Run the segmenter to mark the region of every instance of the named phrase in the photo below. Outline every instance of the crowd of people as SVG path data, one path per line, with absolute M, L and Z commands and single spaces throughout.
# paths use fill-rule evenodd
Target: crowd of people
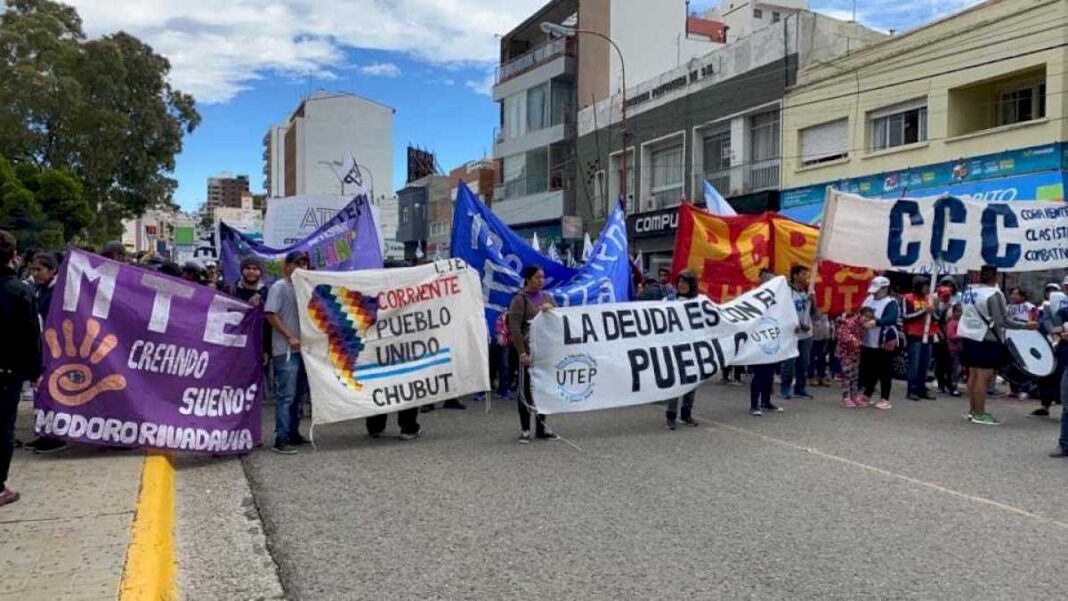
M 829 388 L 833 379 L 839 383 L 843 408 L 890 410 L 896 364 L 905 353 L 907 398 L 917 402 L 935 399 L 932 381 L 940 394 L 959 398 L 963 386 L 971 403 L 967 418 L 974 424 L 992 426 L 1001 423 L 987 411 L 986 402 L 1000 379 L 1019 400 L 1037 399 L 1040 404 L 1031 415 L 1049 416 L 1050 407 L 1068 397 L 1068 302 L 1062 288 L 1068 281 L 1048 283 L 1041 306 L 1030 303 L 1024 289 L 1012 287 L 1007 297 L 998 286 L 998 273 L 992 266 L 982 269 L 976 282 L 963 287 L 959 278 L 943 278 L 932 295 L 929 277 L 916 277 L 908 293 L 896 293 L 886 275 L 874 277 L 860 308 L 831 319 L 820 312 L 810 289 L 810 269 L 797 265 L 788 273 L 792 298 L 798 316 L 797 357 L 778 364 L 723 368 L 723 382 L 734 385 L 749 376 L 751 416 L 784 411 L 771 398 L 778 378 L 780 399 L 812 399 L 812 388 Z M 272 451 L 289 455 L 310 442 L 298 430 L 309 385 L 301 354 L 299 311 L 291 276 L 297 269 L 309 269 L 309 256 L 302 251 L 288 252 L 283 261 L 283 276 L 267 287 L 263 262 L 253 255 L 241 260 L 239 282 L 224 282 L 214 261 L 178 264 L 148 253 L 130 257 L 122 243 L 112 240 L 99 249 L 102 256 L 194 282 L 264 307 L 263 357 L 275 403 L 275 431 Z M 14 437 L 18 402 L 42 374 L 41 337 L 62 256 L 48 251 L 19 253 L 14 236 L 0 230 L 0 325 L 8 335 L 7 343 L 0 346 L 0 506 L 18 500 L 18 494 L 5 486 L 13 451 L 18 445 L 41 455 L 67 449 L 66 441 L 41 436 L 22 446 Z M 545 273 L 538 266 L 526 266 L 521 273 L 523 284 L 491 334 L 490 369 L 492 388 L 499 396 L 516 399 L 520 428 L 519 443 L 560 440 L 537 409 L 531 395 L 529 330 L 532 318 L 555 307 L 552 295 L 544 291 Z M 1006 331 L 1016 329 L 1039 330 L 1055 348 L 1058 370 L 1045 378 L 1034 378 L 1007 359 Z M 664 268 L 656 277 L 645 277 L 638 288 L 637 300 L 685 301 L 699 295 L 698 277 L 687 269 L 672 277 Z M 665 427 L 695 426 L 693 392 L 666 402 Z M 414 440 L 421 435 L 418 406 L 397 413 L 401 440 Z M 386 429 L 386 414 L 366 419 L 367 435 L 378 439 Z M 1052 457 L 1068 457 L 1068 420 L 1062 420 L 1061 436 Z M 457 398 L 444 406 L 464 409 Z M 775 277 L 764 269 L 761 282 Z

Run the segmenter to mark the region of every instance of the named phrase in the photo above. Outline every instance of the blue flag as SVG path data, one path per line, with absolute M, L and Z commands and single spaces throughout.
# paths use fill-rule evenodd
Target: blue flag
M 455 205 L 450 249 L 452 257 L 461 258 L 480 273 L 482 281 L 488 331 L 492 334 L 499 314 L 507 311 L 512 299 L 522 288 L 521 270 L 528 265 L 537 265 L 545 271 L 545 292 L 551 294 L 558 306 L 569 306 L 628 301 L 632 285 L 624 214 L 618 206 L 606 223 L 587 263 L 579 271 L 543 256 L 516 234 L 473 195 L 467 186 L 461 181 Z

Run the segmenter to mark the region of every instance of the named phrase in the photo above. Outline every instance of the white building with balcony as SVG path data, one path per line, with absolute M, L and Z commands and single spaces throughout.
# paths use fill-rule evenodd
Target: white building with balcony
M 501 39 L 501 59 L 492 98 L 500 104 L 500 121 L 494 135 L 494 158 L 498 163 L 498 183 L 494 195 L 493 211 L 527 239 L 537 233 L 540 240 L 564 245 L 564 217 L 573 226 L 575 216 L 580 214 L 575 204 L 578 169 L 575 158 L 576 118 L 581 107 L 597 103 L 624 87 L 624 66 L 615 50 L 602 36 L 613 39 L 623 57 L 627 81 L 641 81 L 721 46 L 723 31 L 720 25 L 688 16 L 686 0 L 658 0 L 656 10 L 649 10 L 648 0 L 553 0 Z M 578 29 L 574 37 L 553 37 L 541 29 L 544 22 Z

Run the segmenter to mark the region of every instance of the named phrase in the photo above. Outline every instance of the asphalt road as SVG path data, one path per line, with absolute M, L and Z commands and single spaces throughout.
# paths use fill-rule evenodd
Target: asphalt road
M 899 399 L 891 412 L 842 409 L 832 391 L 821 391 L 822 401 L 785 401 L 786 413 L 754 418 L 747 415 L 747 388 L 702 387 L 695 410 L 702 427 L 669 432 L 662 426 L 662 408 L 650 406 L 557 417 L 551 422 L 566 441 L 518 445 L 514 403 L 497 401 L 489 415 L 475 402 L 468 411 L 438 411 L 420 417 L 427 435 L 415 442 L 398 442 L 393 417 L 388 438 L 368 440 L 361 421 L 316 429 L 317 451 L 289 457 L 258 451 L 243 461 L 287 599 L 931 599 L 1047 599 L 1064 597 L 1063 552 L 1068 536 L 1068 460 L 1048 459 L 1059 426 L 1056 421 L 1025 417 L 1032 405 L 993 401 L 990 408 L 1006 422 L 998 429 L 967 424 L 961 417 L 966 403 L 956 398 L 918 404 Z

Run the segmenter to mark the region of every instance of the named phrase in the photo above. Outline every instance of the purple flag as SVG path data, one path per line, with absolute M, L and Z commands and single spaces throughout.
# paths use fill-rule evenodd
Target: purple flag
M 262 308 L 256 308 L 207 287 L 72 249 L 60 269 L 43 334 L 44 372 L 35 402 L 36 433 L 94 444 L 222 454 L 249 452 L 260 439 L 263 374 L 261 359 Z
M 317 270 L 346 271 L 383 267 L 383 260 L 371 209 L 365 194 L 357 197 L 317 230 L 303 240 L 285 248 L 272 248 L 259 243 L 224 223 L 220 223 L 220 265 L 225 282 L 231 284 L 240 280 L 240 260 L 251 253 L 257 256 L 265 263 L 264 282 L 268 285 L 282 276 L 282 264 L 286 254 L 295 250 L 304 251 L 309 255 L 312 268 Z

